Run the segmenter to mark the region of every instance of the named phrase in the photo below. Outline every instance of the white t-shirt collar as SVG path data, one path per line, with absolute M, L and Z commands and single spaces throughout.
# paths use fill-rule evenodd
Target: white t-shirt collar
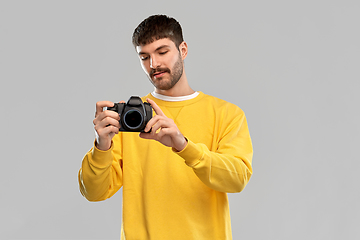
M 194 98 L 198 96 L 199 92 L 195 92 L 192 94 L 184 96 L 174 97 L 164 95 L 157 93 L 154 91 L 150 94 L 154 97 L 161 100 L 166 101 L 175 102 L 189 100 Z

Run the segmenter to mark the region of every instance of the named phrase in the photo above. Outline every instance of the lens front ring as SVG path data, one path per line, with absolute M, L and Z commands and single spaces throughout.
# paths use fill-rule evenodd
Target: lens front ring
M 144 119 L 143 115 L 139 110 L 135 109 L 131 109 L 127 111 L 126 111 L 123 117 L 123 122 L 125 126 L 124 127 L 129 129 L 132 130 L 140 130 L 139 128 L 141 127 L 144 121 Z

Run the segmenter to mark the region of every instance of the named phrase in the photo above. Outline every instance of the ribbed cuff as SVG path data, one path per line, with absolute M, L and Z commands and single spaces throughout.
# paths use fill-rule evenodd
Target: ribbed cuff
M 188 166 L 193 167 L 199 163 L 202 157 L 202 151 L 201 147 L 194 143 L 190 140 L 188 140 L 188 144 L 187 145 L 183 150 L 179 152 L 174 152 L 176 153 L 185 160 L 185 162 Z
M 112 155 L 113 143 L 111 143 L 111 146 L 109 150 L 104 151 L 97 148 L 95 142 L 92 150 L 92 164 L 98 167 L 106 167 L 112 163 Z

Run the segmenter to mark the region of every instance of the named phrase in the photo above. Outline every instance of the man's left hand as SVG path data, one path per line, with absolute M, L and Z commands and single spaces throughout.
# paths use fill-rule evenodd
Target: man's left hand
M 147 102 L 150 103 L 156 114 L 147 124 L 144 130 L 147 133 L 140 133 L 139 137 L 146 139 L 152 139 L 157 141 L 161 143 L 166 146 L 174 148 L 177 151 L 181 151 L 187 146 L 187 141 L 183 135 L 179 130 L 177 126 L 172 119 L 167 117 L 162 111 L 158 105 L 151 99 L 147 99 Z M 150 131 L 152 132 L 147 132 Z

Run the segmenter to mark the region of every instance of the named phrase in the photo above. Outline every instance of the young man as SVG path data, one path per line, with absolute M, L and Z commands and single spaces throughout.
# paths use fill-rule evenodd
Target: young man
M 101 201 L 110 197 L 123 187 L 123 213 L 121 239 L 194 239 L 198 240 L 221 239 L 232 239 L 227 193 L 242 191 L 250 179 L 252 172 L 251 162 L 253 153 L 251 141 L 245 116 L 242 110 L 233 104 L 191 89 L 184 70 L 184 62 L 188 49 L 183 39 L 180 25 L 175 19 L 162 15 L 154 15 L 144 20 L 134 31 L 133 42 L 140 59 L 142 67 L 156 89 L 143 98 L 154 108 L 155 116 L 146 124 L 145 133 L 119 132 L 119 115 L 113 111 L 104 111 L 103 107 L 111 107 L 115 104 L 107 101 L 97 102 L 94 123 L 97 136 L 93 148 L 85 155 L 79 174 L 80 191 L 90 201 Z

